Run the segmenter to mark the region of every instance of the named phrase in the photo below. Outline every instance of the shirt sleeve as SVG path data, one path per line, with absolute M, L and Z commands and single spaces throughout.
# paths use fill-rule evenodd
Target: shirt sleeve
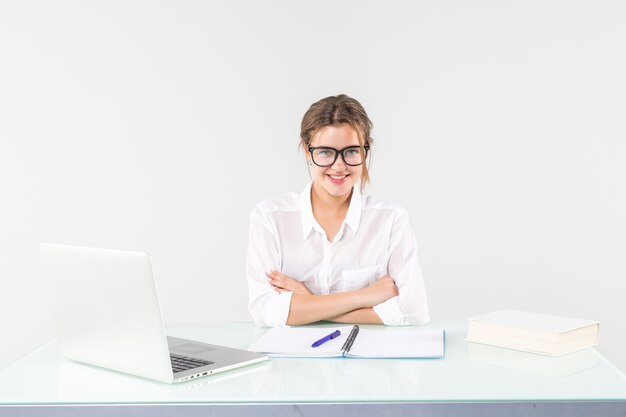
M 388 274 L 394 279 L 399 291 L 399 295 L 375 306 L 374 310 L 385 325 L 421 325 L 430 321 L 430 317 L 423 277 L 417 255 L 417 241 L 408 221 L 408 213 L 402 209 L 394 222 L 392 227 L 389 250 Z
M 293 292 L 286 292 L 278 293 L 273 290 L 267 278 L 266 273 L 272 270 L 280 271 L 280 254 L 276 229 L 270 221 L 257 206 L 250 214 L 249 241 L 246 270 L 249 298 L 248 309 L 254 321 L 257 326 L 274 327 L 286 326 Z

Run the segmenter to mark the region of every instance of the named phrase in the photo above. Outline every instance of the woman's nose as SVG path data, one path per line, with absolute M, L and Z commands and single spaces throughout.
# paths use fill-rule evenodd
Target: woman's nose
M 337 158 L 331 167 L 335 170 L 338 171 L 340 171 L 347 167 L 344 161 L 341 153 L 340 152 L 337 156 Z

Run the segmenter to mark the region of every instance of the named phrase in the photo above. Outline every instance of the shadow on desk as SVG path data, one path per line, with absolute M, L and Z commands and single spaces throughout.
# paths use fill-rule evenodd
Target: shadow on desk
M 383 398 L 400 394 L 416 393 L 420 391 L 420 375 L 423 364 L 419 361 L 408 359 L 347 359 L 341 358 L 319 359 L 295 358 L 272 358 L 272 370 L 252 381 L 254 395 L 280 400 L 286 396 L 318 401 L 324 398 L 342 398 L 347 401 L 368 398 Z M 358 398 L 352 398 L 355 393 L 359 393 Z M 299 370 L 294 374 L 293 369 Z
M 180 394 L 186 392 L 190 393 L 195 390 L 204 390 L 208 387 L 224 386 L 226 390 L 236 387 L 239 391 L 245 387 L 247 381 L 256 374 L 261 374 L 268 371 L 272 363 L 267 361 L 219 373 L 206 377 L 175 384 L 167 384 L 74 361 L 66 360 L 61 365 L 59 369 L 58 390 L 59 401 L 80 402 L 81 398 L 88 402 L 98 401 L 98 392 L 103 392 L 102 388 L 106 386 L 106 391 L 104 391 L 102 401 L 106 401 L 112 395 L 123 400 L 134 402 L 145 396 L 152 398 L 156 395 L 165 402 L 171 399 L 178 398 Z
M 468 358 L 472 361 L 538 375 L 560 378 L 586 371 L 599 365 L 598 355 L 590 349 L 587 349 L 561 356 L 555 357 L 480 344 L 468 342 Z

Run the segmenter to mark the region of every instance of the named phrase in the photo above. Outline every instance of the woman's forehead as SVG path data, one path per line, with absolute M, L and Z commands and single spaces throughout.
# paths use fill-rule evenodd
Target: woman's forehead
M 347 124 L 343 124 L 339 126 L 327 126 L 320 129 L 313 137 L 311 141 L 311 146 L 325 146 L 341 148 L 354 145 L 356 146 L 360 145 L 358 133 L 353 127 Z

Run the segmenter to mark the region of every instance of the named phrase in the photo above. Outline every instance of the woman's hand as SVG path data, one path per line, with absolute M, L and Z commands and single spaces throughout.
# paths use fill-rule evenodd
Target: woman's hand
M 399 294 L 398 289 L 392 277 L 385 275 L 369 286 L 357 291 L 363 299 L 364 306 L 368 307 L 372 307 L 385 301 Z
M 311 291 L 301 282 L 296 280 L 281 273 L 277 271 L 273 271 L 266 274 L 270 283 L 275 291 L 279 293 L 286 291 L 292 292 L 295 294 L 299 294 L 312 295 Z

